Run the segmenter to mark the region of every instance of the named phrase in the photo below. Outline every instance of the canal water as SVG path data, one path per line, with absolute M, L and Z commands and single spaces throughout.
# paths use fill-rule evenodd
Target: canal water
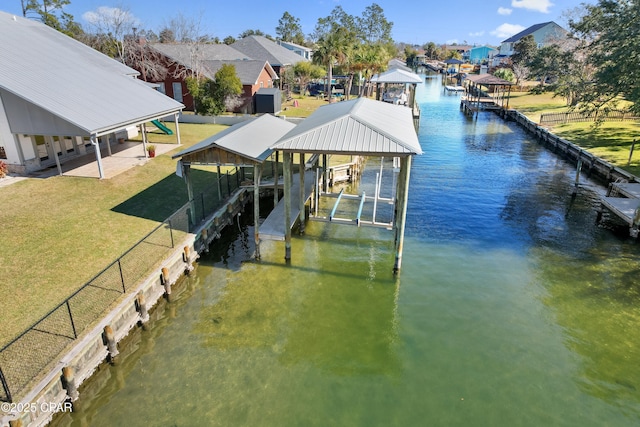
M 638 243 L 595 224 L 598 195 L 605 190 L 583 177 L 576 198 L 571 198 L 575 176 L 574 167 L 551 154 L 512 123 L 506 123 L 491 113 L 480 113 L 475 121 L 459 112 L 459 96 L 444 94 L 439 79 L 426 79 L 417 92 L 423 115 L 419 135 L 424 153 L 413 160 L 402 273 L 393 277 L 393 237 L 390 231 L 310 222 L 303 237 L 294 236 L 292 264 L 285 265 L 283 243 L 264 242 L 261 262 L 252 261 L 252 227 L 236 223 L 225 250 L 214 250 L 201 258 L 195 274 L 180 286 L 173 300 L 157 308 L 148 330 L 136 330 L 121 349 L 123 356 L 115 366 L 105 366 L 83 387 L 74 413 L 55 418 L 53 425 L 98 426 L 623 426 L 640 425 L 640 285 L 638 281 Z

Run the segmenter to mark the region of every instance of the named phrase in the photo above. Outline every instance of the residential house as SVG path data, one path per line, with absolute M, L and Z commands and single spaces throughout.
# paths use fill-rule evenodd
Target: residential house
M 441 46 L 442 51 L 444 52 L 446 57 L 448 51 L 454 51 L 460 54 L 462 60 L 467 61 L 469 58 L 469 51 L 471 50 L 472 46 L 468 45 L 457 45 L 459 44 L 447 45 L 446 44 Z
M 499 53 L 500 57 L 507 57 L 513 55 L 514 51 L 514 46 L 523 38 L 529 35 L 533 36 L 538 48 L 540 48 L 546 45 L 556 43 L 567 38 L 568 31 L 563 28 L 559 25 L 552 21 L 534 25 L 501 42 Z
M 255 106 L 254 94 L 261 88 L 271 88 L 278 77 L 275 71 L 267 61 L 253 59 L 231 47 L 223 44 L 204 44 L 198 45 L 153 43 L 150 47 L 163 56 L 163 60 L 168 70 L 164 80 L 160 82 L 159 90 L 184 103 L 187 110 L 194 110 L 193 98 L 186 88 L 185 78 L 194 73 L 201 74 L 210 79 L 215 81 L 215 74 L 224 63 L 234 65 L 237 74 L 243 85 L 242 103 L 233 111 L 245 113 L 253 113 Z
M 277 44 L 288 49 L 301 56 L 307 60 L 312 60 L 313 50 L 307 47 L 296 44 L 292 42 L 278 41 L 277 40 Z
M 488 46 L 475 46 L 470 49 L 469 54 L 469 62 L 473 64 L 478 64 L 482 63 L 486 61 L 491 61 L 494 55 L 498 53 L 498 50 L 492 47 Z
M 62 173 L 61 164 L 71 159 L 89 152 L 95 153 L 100 178 L 104 177 L 100 149 L 105 146 L 110 155 L 110 142 L 119 133 L 137 132 L 137 126 L 170 115 L 176 120 L 184 105 L 152 89 L 136 78 L 138 72 L 51 28 L 35 21 L 0 12 L 0 115 L 0 156 L 13 173 L 27 173 L 54 166 Z
M 262 36 L 248 36 L 230 45 L 233 48 L 241 52 L 250 58 L 263 61 L 268 61 L 280 78 L 280 84 L 282 84 L 283 73 L 286 68 L 294 65 L 299 62 L 308 60 L 288 49 Z

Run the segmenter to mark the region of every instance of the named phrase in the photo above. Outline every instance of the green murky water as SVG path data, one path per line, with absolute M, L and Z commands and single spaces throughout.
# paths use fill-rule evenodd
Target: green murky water
M 174 300 L 154 310 L 149 330 L 134 330 L 116 366 L 104 366 L 83 388 L 74 413 L 55 418 L 53 425 L 106 426 L 640 426 L 640 285 L 637 280 L 639 244 L 594 224 L 598 195 L 603 189 L 584 179 L 576 199 L 570 199 L 574 176 L 573 168 L 542 148 L 515 126 L 483 113 L 476 121 L 466 119 L 458 110 L 459 98 L 443 95 L 437 81 L 427 82 L 418 92 L 423 112 L 420 138 L 425 154 L 414 159 L 402 273 L 394 278 L 392 232 L 310 222 L 304 236 L 294 238 L 292 265 L 285 265 L 283 243 L 264 242 L 261 262 L 252 261 L 252 228 L 244 226 L 230 237 L 230 247 L 203 257 L 194 275 L 180 286 Z

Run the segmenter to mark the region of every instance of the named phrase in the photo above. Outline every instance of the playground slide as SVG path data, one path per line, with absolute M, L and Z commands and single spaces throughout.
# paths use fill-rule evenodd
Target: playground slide
M 167 127 L 158 120 L 152 120 L 151 123 L 163 132 L 168 135 L 173 135 L 173 131 Z

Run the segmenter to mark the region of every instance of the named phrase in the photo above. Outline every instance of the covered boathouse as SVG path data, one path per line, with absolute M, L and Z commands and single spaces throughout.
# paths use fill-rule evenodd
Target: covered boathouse
M 237 124 L 173 156 L 179 160 L 176 172 L 186 178 L 190 201 L 194 199 L 189 172 L 191 165 L 253 167 L 254 214 L 256 258 L 260 258 L 260 240 L 280 240 L 285 242 L 285 260 L 291 260 L 291 229 L 299 219 L 301 233 L 307 219 L 314 220 L 313 216 L 306 218 L 306 203 L 316 201 L 320 196 L 335 197 L 328 191 L 325 172 L 328 168 L 327 157 L 333 155 L 368 156 L 397 159 L 399 168 L 393 200 L 394 208 L 393 223 L 380 225 L 394 230 L 396 250 L 394 272 L 399 271 L 401 266 L 411 162 L 412 156 L 422 152 L 414 127 L 411 109 L 364 98 L 325 105 L 297 125 L 267 114 L 251 120 Z M 274 208 L 263 224 L 259 224 L 259 203 L 260 187 L 274 187 Z M 270 159 L 274 178 L 267 183 L 261 182 L 266 162 Z M 299 162 L 298 173 L 293 173 L 293 159 L 296 155 Z M 281 183 L 284 189 L 283 200 L 276 200 Z M 336 223 L 361 225 L 357 218 L 351 221 L 340 221 Z M 282 178 L 278 174 L 280 153 L 282 153 Z M 372 197 L 359 196 L 361 206 Z M 376 226 L 375 220 L 368 225 Z M 336 196 L 336 205 L 341 200 Z

